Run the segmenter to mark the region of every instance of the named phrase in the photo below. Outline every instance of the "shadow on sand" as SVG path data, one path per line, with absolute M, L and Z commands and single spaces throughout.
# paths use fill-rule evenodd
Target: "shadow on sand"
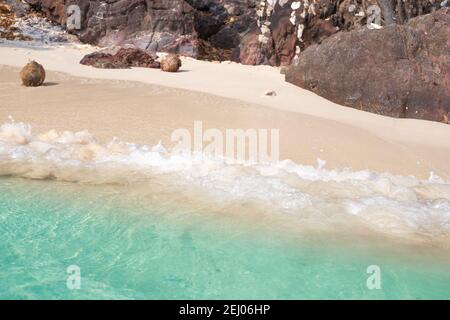
M 49 81 L 51 82 L 44 82 L 41 86 L 46 87 L 55 86 L 60 84 L 57 82 L 53 82 Z

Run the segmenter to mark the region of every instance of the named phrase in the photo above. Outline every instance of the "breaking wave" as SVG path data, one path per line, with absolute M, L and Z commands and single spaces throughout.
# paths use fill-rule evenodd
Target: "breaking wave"
M 53 130 L 43 134 L 34 134 L 28 124 L 11 121 L 0 126 L 0 175 L 21 177 L 33 179 L 54 179 L 66 181 L 96 184 L 133 184 L 164 185 L 165 191 L 175 193 L 179 190 L 196 189 L 203 198 L 208 198 L 216 204 L 257 204 L 276 214 L 287 214 L 305 221 L 347 221 L 352 218 L 377 231 L 390 234 L 416 234 L 433 237 L 450 235 L 450 183 L 431 173 L 428 180 L 420 180 L 413 176 L 400 176 L 387 173 L 378 173 L 366 170 L 354 171 L 349 169 L 329 170 L 324 167 L 324 162 L 319 159 L 317 167 L 298 164 L 290 160 L 264 164 L 238 163 L 228 159 L 188 153 L 174 155 L 160 144 L 152 147 L 123 142 L 113 139 L 109 144 L 100 144 L 88 131 L 59 133 Z

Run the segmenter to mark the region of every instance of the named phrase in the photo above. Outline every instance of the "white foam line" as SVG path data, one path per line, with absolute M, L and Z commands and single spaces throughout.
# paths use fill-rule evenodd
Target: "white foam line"
M 366 170 L 354 171 L 348 169 L 326 170 L 320 160 L 317 167 L 301 165 L 289 160 L 266 164 L 237 163 L 227 159 L 188 153 L 173 155 L 160 144 L 153 147 L 121 142 L 116 139 L 105 145 L 99 143 L 88 131 L 59 133 L 53 130 L 43 134 L 34 134 L 29 125 L 11 121 L 0 126 L 0 174 L 40 179 L 52 178 L 73 181 L 100 183 L 132 183 L 134 176 L 151 182 L 153 177 L 166 176 L 172 184 L 198 188 L 203 191 L 206 197 L 214 197 L 226 202 L 252 202 L 272 208 L 274 212 L 291 214 L 321 220 L 337 216 L 344 220 L 353 217 L 382 232 L 398 234 L 403 233 L 417 233 L 434 236 L 450 233 L 450 183 L 432 174 L 428 180 L 420 180 L 412 176 L 398 176 L 387 173 L 380 174 Z

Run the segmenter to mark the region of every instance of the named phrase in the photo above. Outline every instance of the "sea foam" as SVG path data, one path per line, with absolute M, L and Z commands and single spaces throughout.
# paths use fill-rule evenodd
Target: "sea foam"
M 428 236 L 448 236 L 450 232 L 450 183 L 431 173 L 429 180 L 420 180 L 413 176 L 401 176 L 388 173 L 377 173 L 369 170 L 355 171 L 347 168 L 331 170 L 325 168 L 325 161 L 318 159 L 317 167 L 298 164 L 290 160 L 285 160 L 274 163 L 243 163 L 224 158 L 192 153 L 173 154 L 161 144 L 152 147 L 124 142 L 114 139 L 109 144 L 101 144 L 88 131 L 74 132 L 59 132 L 52 130 L 43 134 L 34 134 L 28 124 L 11 121 L 0 126 L 0 175 L 39 179 L 53 179 L 75 182 L 99 184 L 123 184 L 163 182 L 167 187 L 167 192 L 189 188 L 198 190 L 203 198 L 211 199 L 211 206 L 221 203 L 230 204 L 254 204 L 261 205 L 274 214 L 286 214 L 306 220 L 312 219 L 326 223 L 326 221 L 354 219 L 377 231 L 392 234 L 418 234 Z

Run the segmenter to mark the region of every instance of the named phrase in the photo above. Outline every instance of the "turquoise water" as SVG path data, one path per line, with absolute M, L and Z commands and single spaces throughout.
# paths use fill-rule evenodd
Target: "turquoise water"
M 446 259 L 448 252 L 421 254 L 413 254 L 413 249 L 398 248 L 380 249 L 380 245 L 359 239 L 338 243 L 332 238 L 283 233 L 270 223 L 249 224 L 244 218 L 241 222 L 238 215 L 228 218 L 209 211 L 207 205 L 191 208 L 179 205 L 174 197 L 151 196 L 141 197 L 131 192 L 130 187 L 98 186 L 84 186 L 68 183 L 0 178 L 0 299 L 260 299 L 342 299 L 346 298 L 359 299 L 450 299 L 450 265 Z M 368 276 L 367 267 L 371 265 L 378 265 L 381 271 L 381 289 L 369 290 L 366 284 Z M 72 265 L 80 267 L 81 287 L 77 291 L 67 288 L 67 268 Z

